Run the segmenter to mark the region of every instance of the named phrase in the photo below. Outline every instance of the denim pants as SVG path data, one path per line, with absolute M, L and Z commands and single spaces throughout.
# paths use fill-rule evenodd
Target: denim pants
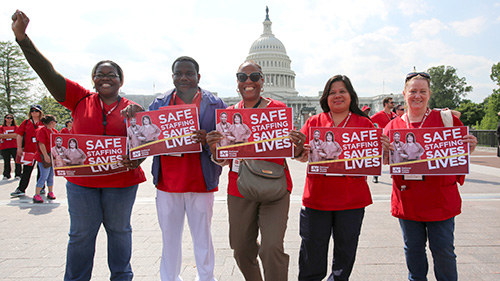
M 132 230 L 130 222 L 132 209 L 136 196 L 138 185 L 122 188 L 90 188 L 77 185 L 67 181 L 67 190 L 68 208 L 70 216 L 70 228 L 67 252 L 66 269 L 64 280 L 90 280 L 92 271 L 96 242 L 96 237 L 102 223 L 106 231 L 108 246 L 108 266 L 111 272 L 110 280 L 132 280 L 133 275 L 130 263 L 132 246 Z
M 344 281 L 348 280 L 354 266 L 359 237 L 364 216 L 365 210 L 364 208 L 346 210 L 330 211 L 325 211 L 302 207 L 300 214 L 300 230 L 301 242 L 299 256 L 299 273 L 298 280 L 303 281 L 322 281 L 327 274 L 327 262 L 330 237 L 333 238 L 334 246 L 332 264 L 332 272 L 327 280 L 330 281 Z
M 431 251 L 434 263 L 434 270 L 435 276 L 438 281 L 449 281 L 458 279 L 456 260 L 456 256 L 454 252 L 454 217 L 447 220 L 431 222 L 423 222 L 399 219 L 405 245 L 404 249 L 405 251 L 406 261 L 409 272 L 408 279 L 412 281 L 423 280 L 427 280 L 428 264 L 426 252 L 426 241 L 429 240 L 429 247 Z
M 40 176 L 37 181 L 36 186 L 37 187 L 42 188 L 45 184 L 46 182 L 47 186 L 53 186 L 54 178 L 54 172 L 53 167 L 51 167 L 47 168 L 43 167 L 43 163 L 39 162 L 37 164 L 40 172 Z

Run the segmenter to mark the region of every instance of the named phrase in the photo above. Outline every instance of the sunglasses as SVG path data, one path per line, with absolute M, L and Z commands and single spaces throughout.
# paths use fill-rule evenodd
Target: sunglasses
M 13 119 L 13 117 L 7 116 L 9 117 L 5 117 L 5 119 Z
M 236 75 L 239 82 L 243 82 L 247 81 L 248 77 L 249 77 L 252 82 L 256 82 L 260 80 L 262 78 L 262 74 L 259 72 L 254 72 L 249 75 L 249 76 L 245 73 L 241 72 L 238 72 Z
M 420 75 L 421 76 L 427 79 L 430 79 L 430 75 L 428 73 L 422 72 L 410 72 L 412 73 L 407 74 L 405 82 L 407 82 L 411 79 L 415 77 Z
M 35 109 L 31 109 L 30 112 L 41 112 L 39 110 Z

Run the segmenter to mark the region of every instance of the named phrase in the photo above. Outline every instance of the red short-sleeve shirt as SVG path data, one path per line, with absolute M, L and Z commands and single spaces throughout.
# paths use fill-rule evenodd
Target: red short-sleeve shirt
M 59 133 L 56 129 L 50 130 L 44 126 L 39 128 L 36 131 L 36 136 L 38 148 L 35 154 L 35 159 L 38 163 L 42 161 L 41 152 L 39 149 L 40 144 L 42 143 L 45 145 L 47 153 L 50 156 L 51 149 L 50 144 L 50 135 L 53 133 Z
M 89 91 L 73 81 L 66 79 L 66 92 L 65 101 L 60 103 L 71 111 L 73 119 L 73 123 L 72 134 L 79 134 L 102 135 L 123 136 L 127 135 L 125 119 L 121 116 L 120 111 L 130 104 L 135 104 L 135 103 L 123 97 L 118 101 L 110 105 L 102 104 L 98 94 Z M 66 177 L 67 180 L 75 184 L 87 187 L 93 187 L 97 188 L 106 187 L 126 187 L 138 184 L 146 180 L 143 170 L 139 168 L 120 173 L 102 176 L 82 177 Z M 106 117 L 106 126 L 104 126 L 103 110 L 102 106 L 104 106 L 104 112 L 112 111 Z
M 391 209 L 392 215 L 398 218 L 417 221 L 440 221 L 448 219 L 461 213 L 461 199 L 458 188 L 457 181 L 462 183 L 466 176 L 457 176 L 453 175 L 445 176 L 425 176 L 423 181 L 408 180 L 404 180 L 402 176 L 393 175 L 393 187 L 391 199 Z M 432 110 L 427 118 L 426 118 L 422 127 L 444 127 L 444 125 L 439 111 Z M 390 129 L 394 129 L 407 128 L 407 124 L 402 118 L 397 117 L 386 126 L 384 133 L 387 134 Z M 453 116 L 453 126 L 462 126 L 463 124 L 457 117 Z M 422 122 L 417 122 L 409 124 L 409 128 L 419 128 Z M 404 191 L 401 190 L 401 185 L 405 185 Z
M 39 122 L 35 123 L 30 119 L 25 119 L 20 125 L 16 131 L 16 135 L 17 134 L 24 137 L 24 146 L 23 151 L 26 152 L 35 153 L 37 149 L 36 144 L 36 137 L 35 132 L 39 127 L 43 127 L 43 125 Z
M 14 138 L 2 139 L 0 139 L 1 143 L 0 145 L 0 149 L 6 149 L 13 148 L 17 148 L 17 141 L 15 137 Z M 17 125 L 15 126 L 0 126 L 0 134 L 6 134 L 15 133 L 18 127 Z
M 307 174 L 303 197 L 303 206 L 317 210 L 332 211 L 345 210 L 362 208 L 372 204 L 371 194 L 365 176 L 331 176 L 315 174 Z M 308 143 L 310 138 L 309 131 L 309 127 L 332 127 L 333 123 L 330 114 L 324 112 L 309 118 L 301 129 L 301 132 L 307 136 L 305 143 Z M 368 118 L 352 113 L 350 117 L 339 124 L 339 126 L 363 128 L 374 128 L 373 124 Z
M 201 153 L 185 153 L 180 156 L 167 156 L 163 155 L 160 157 L 161 165 L 161 169 L 157 186 L 158 189 L 167 192 L 178 193 L 193 192 L 198 193 L 215 192 L 219 188 L 215 188 L 209 191 L 207 189 L 202 170 L 201 163 Z M 186 104 L 175 93 L 171 100 L 170 105 L 179 105 Z M 201 103 L 201 94 L 199 90 L 191 102 L 199 108 Z

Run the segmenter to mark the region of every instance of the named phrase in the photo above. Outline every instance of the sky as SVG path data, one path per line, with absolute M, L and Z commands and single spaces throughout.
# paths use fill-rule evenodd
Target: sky
M 164 92 L 173 87 L 171 65 L 178 56 L 187 55 L 196 59 L 200 65 L 200 87 L 216 92 L 222 97 L 237 96 L 235 74 L 239 65 L 246 59 L 251 45 L 262 33 L 267 5 L 274 35 L 284 44 L 288 55 L 292 61 L 291 68 L 296 74 L 296 89 L 302 96 L 317 96 L 331 76 L 341 74 L 348 76 L 360 98 L 403 91 L 405 75 L 416 67 L 417 71 L 425 71 L 430 67 L 442 65 L 455 67 L 459 77 L 464 77 L 474 90 L 465 97 L 475 102 L 481 102 L 498 87 L 490 78 L 492 64 L 500 62 L 500 0 L 468 1 L 463 0 L 417 1 L 375 0 L 367 1 L 309 0 L 227 1 L 223 0 L 141 1 L 74 1 L 69 6 L 67 1 L 17 0 L 2 4 L 0 15 L 0 41 L 14 41 L 14 36 L 11 27 L 11 16 L 16 9 L 22 10 L 30 19 L 27 33 L 38 48 L 62 75 L 88 88 L 92 88 L 90 71 L 99 60 L 110 59 L 118 63 L 124 71 L 124 84 L 121 90 L 127 94 L 150 94 Z

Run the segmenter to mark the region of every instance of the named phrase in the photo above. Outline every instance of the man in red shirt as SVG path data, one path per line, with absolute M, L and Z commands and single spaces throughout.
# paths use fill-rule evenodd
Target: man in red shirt
M 383 110 L 378 112 L 371 116 L 371 119 L 374 124 L 379 128 L 385 128 L 385 127 L 392 119 L 396 117 L 396 113 L 392 112 L 392 108 L 394 107 L 394 102 L 392 97 L 388 97 L 384 98 L 383 103 L 384 108 Z M 378 176 L 374 176 L 373 179 L 373 183 L 378 183 Z

